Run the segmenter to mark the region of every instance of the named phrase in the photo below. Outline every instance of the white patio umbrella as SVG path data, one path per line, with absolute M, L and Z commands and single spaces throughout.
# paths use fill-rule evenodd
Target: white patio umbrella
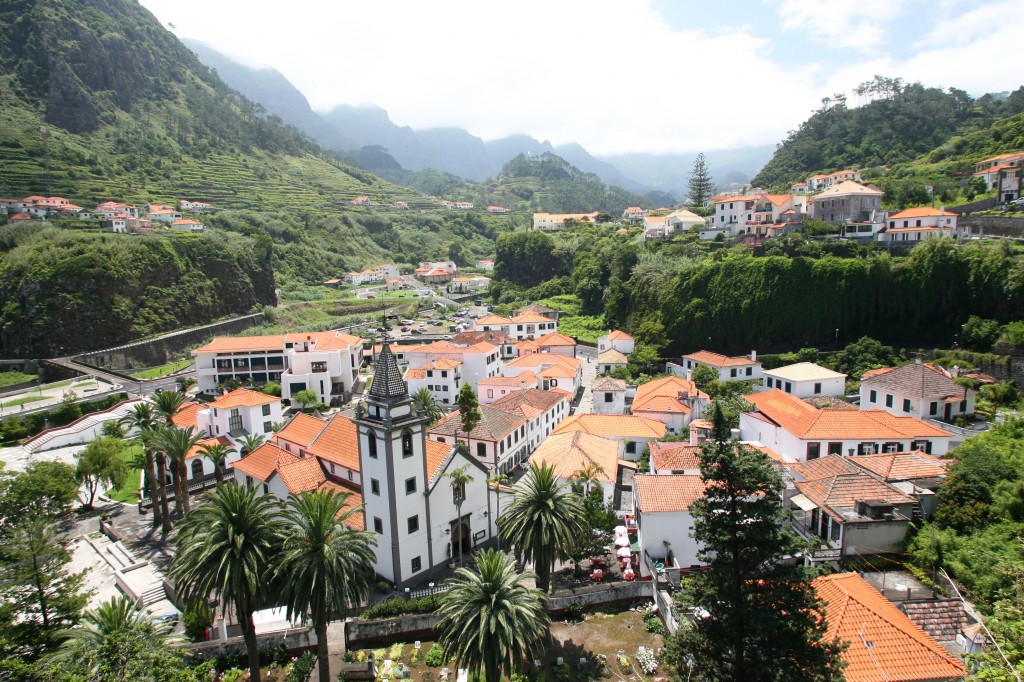
M 618 549 L 616 553 L 618 557 L 623 558 L 630 558 L 632 553 L 630 547 L 626 546 Z
M 616 547 L 627 547 L 631 544 L 628 538 L 629 537 L 622 536 L 616 537 L 614 542 Z

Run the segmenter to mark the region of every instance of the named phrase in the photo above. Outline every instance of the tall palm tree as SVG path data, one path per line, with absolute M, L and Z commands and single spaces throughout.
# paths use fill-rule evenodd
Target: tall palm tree
M 557 481 L 553 467 L 545 463 L 534 464 L 514 489 L 512 502 L 498 520 L 499 533 L 514 550 L 518 558 L 534 564 L 538 587 L 546 592 L 550 586 L 550 576 L 556 560 L 567 559 L 577 537 L 584 532 L 581 522 L 585 513 L 579 497 Z
M 187 401 L 186 395 L 178 391 L 161 391 L 150 396 L 154 412 L 158 419 L 165 427 L 169 428 L 173 426 L 173 418 Z M 183 486 L 187 492 L 187 487 L 184 482 L 187 478 L 187 473 L 184 469 L 184 459 L 179 468 L 172 458 L 171 467 L 172 486 L 175 492 L 175 507 L 180 513 L 181 507 L 181 490 Z M 165 529 L 170 527 L 169 517 L 164 523 Z M 160 481 L 165 481 L 162 474 Z M 166 503 L 163 508 L 166 510 Z
M 175 510 L 181 518 L 190 511 L 186 466 L 186 460 L 188 453 L 206 436 L 201 432 L 197 432 L 191 427 L 184 429 L 173 426 L 169 426 L 157 431 L 154 440 L 154 444 L 171 462 L 172 471 L 179 471 L 175 485 Z
M 429 419 L 431 424 L 435 423 L 443 417 L 446 413 L 444 409 L 437 401 L 433 395 L 426 387 L 422 387 L 413 393 L 412 398 L 414 407 L 417 411 L 422 410 Z
M 496 497 L 496 502 L 495 519 L 501 514 L 500 498 L 501 496 L 501 487 L 509 482 L 510 479 L 508 475 L 496 469 L 492 469 L 486 483 L 494 486 Z M 499 551 L 501 548 L 501 539 L 500 534 L 497 537 L 497 544 Z
M 244 456 L 255 450 L 261 446 L 266 438 L 262 435 L 257 435 L 247 434 L 240 439 L 241 446 L 240 449 L 240 455 Z
M 84 612 L 80 626 L 63 631 L 65 638 L 59 649 L 50 657 L 49 663 L 60 666 L 75 663 L 82 664 L 95 679 L 107 679 L 138 679 L 137 675 L 146 671 L 136 669 L 143 663 L 147 655 L 158 651 L 173 639 L 169 625 L 151 618 L 148 613 L 139 610 L 137 603 L 124 597 L 117 597 Z
M 540 590 L 528 587 L 525 582 L 534 576 L 529 573 L 519 573 L 511 556 L 489 548 L 477 555 L 475 568 L 460 567 L 449 583 L 452 587 L 441 599 L 438 641 L 446 655 L 455 659 L 457 666 L 465 665 L 473 675 L 483 673 L 484 682 L 499 682 L 503 673 L 508 677 L 540 646 L 547 632 L 550 621 L 546 611 L 546 597 Z
M 206 444 L 199 447 L 206 458 L 210 460 L 214 465 L 217 483 L 224 484 L 224 471 L 227 458 L 235 452 L 232 445 L 219 443 Z
M 280 542 L 278 514 L 279 503 L 273 496 L 258 493 L 252 486 L 239 486 L 232 483 L 218 487 L 209 497 L 208 502 L 187 515 L 179 526 L 178 550 L 170 565 L 170 574 L 184 600 L 199 599 L 208 600 L 216 594 L 223 610 L 233 607 L 246 644 L 251 680 L 260 682 L 259 651 L 252 614 L 264 605 Z
M 465 500 L 465 485 L 474 479 L 468 472 L 468 465 L 463 465 L 452 470 L 444 475 L 445 478 L 449 479 L 453 494 L 453 498 L 457 508 L 457 519 L 456 528 L 461 535 L 458 539 L 459 559 L 460 565 L 462 560 L 462 541 L 461 537 L 462 523 L 462 516 L 461 512 L 462 506 Z
M 142 446 L 145 459 L 145 472 L 146 486 L 153 512 L 153 528 L 161 524 L 163 517 L 162 511 L 166 508 L 163 479 L 157 478 L 156 463 L 152 442 L 153 433 L 157 426 L 158 420 L 151 403 L 143 402 L 134 404 L 130 411 L 117 422 L 127 430 L 137 429 L 139 441 Z
M 317 639 L 320 682 L 330 682 L 328 655 L 327 626 L 332 610 L 343 616 L 346 609 L 361 602 L 366 596 L 374 558 L 375 534 L 367 532 L 350 530 L 344 526 L 351 517 L 363 514 L 361 507 L 344 509 L 350 494 L 328 489 L 290 495 L 283 517 L 289 521 L 283 528 L 284 540 L 275 575 L 290 616 L 310 612 Z
M 603 472 L 602 468 L 596 462 L 590 462 L 585 466 L 574 472 L 573 476 L 582 488 L 584 495 L 588 496 L 593 485 L 599 483 L 600 477 Z

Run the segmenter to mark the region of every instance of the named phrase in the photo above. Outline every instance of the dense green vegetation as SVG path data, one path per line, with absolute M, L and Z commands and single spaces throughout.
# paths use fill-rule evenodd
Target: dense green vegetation
M 916 83 L 878 76 L 854 89 L 855 97 L 869 101 L 862 106 L 849 106 L 844 94 L 823 99 L 822 106 L 783 141 L 773 157 L 751 182 L 756 186 L 782 188 L 815 172 L 848 168 L 890 167 L 912 161 L 939 148 L 947 151 L 934 160 L 947 159 L 953 154 L 966 156 L 966 167 L 987 154 L 1024 148 L 1024 139 L 1019 135 L 988 135 L 993 144 L 982 144 L 985 129 L 1007 126 L 1000 119 L 1024 112 L 1024 87 L 1017 89 L 1006 101 L 987 95 L 976 100 L 960 89 L 950 88 L 946 91 Z M 973 142 L 958 141 L 967 135 Z M 1011 126 L 1019 132 L 1020 122 Z

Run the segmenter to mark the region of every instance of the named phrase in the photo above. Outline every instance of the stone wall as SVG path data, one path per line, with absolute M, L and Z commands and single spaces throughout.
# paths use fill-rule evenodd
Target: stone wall
M 273 649 L 281 646 L 292 655 L 316 647 L 316 636 L 311 626 L 263 634 L 257 637 L 259 649 Z M 240 636 L 236 636 L 227 639 L 193 643 L 187 643 L 179 645 L 200 660 L 211 660 L 221 655 L 231 655 L 246 654 L 246 648 L 244 638 Z
M 994 216 L 964 216 L 958 222 L 958 227 L 973 236 L 1001 237 L 1024 238 L 1024 217 Z

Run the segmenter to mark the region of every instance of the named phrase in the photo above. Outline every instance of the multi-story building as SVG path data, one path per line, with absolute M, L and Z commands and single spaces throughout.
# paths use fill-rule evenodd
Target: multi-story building
M 910 415 L 923 419 L 939 419 L 947 422 L 974 414 L 977 392 L 955 382 L 947 373 L 937 366 L 918 362 L 897 367 L 871 370 L 862 377 L 860 388 L 860 409 L 881 409 L 898 416 Z
M 410 367 L 406 371 L 404 377 L 412 394 L 423 388 L 427 389 L 438 404 L 451 405 L 456 402 L 462 385 L 462 361 L 452 359 L 442 358 L 426 363 L 423 367 L 414 368 Z
M 775 388 L 802 398 L 825 396 L 838 397 L 844 395 L 846 375 L 809 362 L 803 362 L 763 371 L 765 388 Z
M 1013 152 L 985 159 L 976 164 L 976 171 L 972 176 L 981 178 L 985 181 L 987 191 L 996 190 L 997 200 L 1004 202 L 1012 201 L 1021 197 L 1021 172 L 1024 165 L 1024 152 Z
M 715 353 L 701 350 L 697 352 L 683 356 L 681 365 L 673 363 L 668 363 L 667 369 L 672 374 L 690 379 L 693 370 L 699 366 L 707 366 L 717 371 L 719 381 L 723 382 L 731 380 L 760 380 L 763 376 L 761 364 L 757 359 L 756 351 L 752 351 L 750 356 L 744 356 L 730 357 Z
M 678 434 L 695 419 L 699 419 L 705 411 L 710 401 L 710 397 L 698 389 L 692 381 L 681 377 L 670 376 L 643 384 L 637 387 L 635 397 L 630 409 L 631 414 L 662 422 L 670 433 Z
M 886 228 L 876 236 L 880 242 L 917 242 L 932 236 L 941 236 L 954 237 L 958 236 L 957 225 L 958 215 L 941 207 L 937 209 L 932 207 L 918 207 L 900 211 L 889 215 L 886 221 Z
M 881 210 L 883 191 L 849 180 L 831 187 L 810 199 L 810 216 L 815 219 L 846 226 L 846 236 L 873 236 L 885 226 L 884 217 Z
M 473 326 L 474 331 L 499 331 L 519 341 L 526 339 L 535 339 L 557 331 L 557 320 L 529 311 L 510 318 L 494 315 L 485 316 L 474 321 Z
M 507 377 L 517 377 L 524 372 L 530 372 L 539 379 L 541 390 L 561 389 L 574 395 L 581 389 L 583 376 L 582 363 L 579 359 L 558 354 L 550 353 L 532 353 L 528 355 L 523 355 L 508 362 L 502 371 L 503 375 Z
M 588 213 L 556 214 L 542 212 L 533 214 L 533 220 L 532 229 L 549 232 L 565 229 L 567 223 L 594 224 L 599 214 L 598 210 Z
M 358 369 L 361 363 L 362 338 L 336 332 L 311 332 L 279 335 L 241 337 L 219 337 L 193 351 L 196 361 L 196 376 L 198 388 L 203 393 L 215 393 L 219 384 L 231 379 L 263 384 L 269 381 L 278 381 L 281 385 L 283 399 L 290 400 L 295 393 L 307 389 L 315 392 L 324 404 L 346 403 L 358 378 Z
M 442 340 L 433 343 L 405 349 L 404 353 L 411 369 L 421 369 L 445 360 L 455 361 L 461 363 L 460 374 L 460 383 L 469 383 L 475 386 L 480 380 L 501 374 L 501 358 L 498 346 L 485 342 L 481 342 L 467 346 L 458 346 L 451 342 Z

